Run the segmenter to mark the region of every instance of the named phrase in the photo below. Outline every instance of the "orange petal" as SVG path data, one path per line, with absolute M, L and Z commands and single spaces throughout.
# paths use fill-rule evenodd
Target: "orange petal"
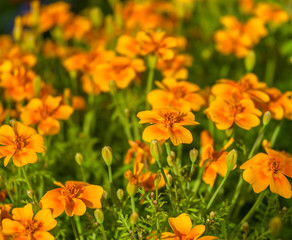
M 142 111 L 137 114 L 137 117 L 140 118 L 139 124 L 140 122 L 140 124 L 147 123 L 158 123 L 161 119 L 162 121 L 162 117 L 160 116 L 158 111 Z
M 169 138 L 170 136 L 168 132 L 167 128 L 165 128 L 164 124 L 160 123 L 159 123 L 149 126 L 146 128 L 145 129 L 142 136 L 142 139 L 147 142 L 151 142 L 153 139 L 157 139 L 158 141 L 163 140 L 165 140 Z
M 3 145 L 9 145 L 13 143 L 13 139 L 15 138 L 15 133 L 12 128 L 8 125 L 4 125 L 0 127 L 0 144 Z
M 192 143 L 193 139 L 191 132 L 185 128 L 179 125 L 175 124 L 174 124 L 170 130 L 169 132 L 170 138 L 172 142 L 175 146 L 179 145 L 180 143 L 184 143 L 188 144 Z
M 57 225 L 57 221 L 52 217 L 52 213 L 51 210 L 47 209 L 42 209 L 35 215 L 34 220 L 36 220 L 41 223 L 39 230 L 44 231 L 48 231 L 52 229 Z
M 66 120 L 69 119 L 74 110 L 71 106 L 65 105 L 61 105 L 54 113 L 52 116 L 54 118 L 62 120 Z
M 178 216 L 179 217 L 173 218 L 169 218 L 168 221 L 176 236 L 181 237 L 182 235 L 186 235 L 191 231 L 192 227 L 192 223 L 190 217 L 185 213 L 183 213 Z
M 198 226 L 193 227 L 191 231 L 187 236 L 186 238 L 188 239 L 192 239 L 195 240 L 199 238 L 204 232 L 205 230 L 205 226 L 203 225 L 196 225 Z
M 42 135 L 53 135 L 57 134 L 60 130 L 60 123 L 55 119 L 51 117 L 47 117 L 47 118 L 41 121 L 38 126 L 38 132 Z
M 249 130 L 253 127 L 255 127 L 259 125 L 260 124 L 260 120 L 259 119 L 256 115 L 249 113 L 240 113 L 235 116 L 235 123 L 240 127 L 244 129 Z
M 103 190 L 104 191 L 102 187 L 97 185 L 88 185 L 83 188 L 83 192 L 77 197 L 80 199 L 84 202 L 87 207 L 92 208 L 101 208 L 101 198 L 103 194 Z
M 23 225 L 20 222 L 11 220 L 7 218 L 2 221 L 2 233 L 6 235 L 11 235 L 16 233 L 20 233 L 24 231 L 25 229 Z
M 42 198 L 40 202 L 41 205 L 43 209 L 48 209 L 52 210 L 52 214 L 54 218 L 57 217 L 62 214 L 62 213 L 65 209 L 65 200 L 66 199 L 62 198 L 62 193 L 61 195 L 62 188 L 57 188 L 59 189 L 54 189 L 47 192 Z
M 16 151 L 14 155 L 13 156 L 13 162 L 15 166 L 20 167 L 21 167 L 29 163 L 34 163 L 36 162 L 38 158 L 36 153 L 31 151 L 27 149 L 23 149 L 19 151 Z
M 32 205 L 30 204 L 28 204 L 22 208 L 14 208 L 12 211 L 13 218 L 14 220 L 27 221 L 31 221 L 33 217 L 33 212 Z
M 291 198 L 292 195 L 291 186 L 287 178 L 282 174 L 273 174 L 271 180 L 270 188 L 271 192 L 276 193 L 283 197 L 288 199 Z
M 217 176 L 217 172 L 212 168 L 214 167 L 209 166 L 211 167 L 206 167 L 204 171 L 203 178 L 202 178 L 205 183 L 210 185 L 212 188 L 214 184 Z
M 44 231 L 36 231 L 33 235 L 34 239 L 49 240 L 54 240 L 55 238 L 53 235 L 48 232 Z

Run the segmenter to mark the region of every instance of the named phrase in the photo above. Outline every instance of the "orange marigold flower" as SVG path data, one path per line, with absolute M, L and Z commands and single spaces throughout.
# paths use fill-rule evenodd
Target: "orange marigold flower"
M 200 167 L 201 167 L 206 163 L 204 170 L 203 177 L 203 181 L 207 184 L 209 184 L 212 188 L 214 184 L 217 176 L 217 172 L 220 176 L 224 177 L 226 175 L 227 171 L 227 166 L 226 159 L 228 152 L 226 151 L 229 146 L 234 142 L 234 139 L 232 138 L 226 143 L 220 151 L 215 151 L 214 146 L 214 139 L 212 138 L 210 133 L 206 130 L 205 130 L 201 132 L 201 146 Z
M 266 87 L 267 89 L 266 83 L 262 82 L 259 82 L 257 77 L 254 73 L 249 73 L 244 76 L 237 82 L 227 79 L 222 79 L 218 80 L 216 84 L 212 87 L 212 93 L 216 96 L 223 96 L 225 99 L 229 97 L 230 98 L 241 99 L 246 98 L 250 98 L 256 101 L 261 102 L 267 102 L 270 100 L 269 96 L 265 91 Z
M 73 112 L 73 108 L 70 106 L 62 104 L 62 97 L 53 97 L 49 95 L 45 98 L 41 100 L 42 99 L 34 98 L 22 109 L 21 118 L 24 123 L 28 125 L 34 124 L 38 124 L 38 132 L 43 135 L 54 135 L 58 133 L 60 129 L 60 122 L 56 119 L 66 120 L 70 117 Z
M 64 209 L 68 216 L 72 217 L 73 215 L 82 216 L 86 211 L 86 207 L 95 209 L 97 208 L 101 208 L 101 199 L 104 190 L 101 186 L 88 184 L 88 183 L 76 181 L 67 181 L 64 185 L 56 181 L 55 184 L 61 187 L 59 188 L 49 191 L 41 198 L 40 204 L 43 209 L 48 209 L 52 210 L 53 217 L 56 217 L 63 213 Z
M 251 184 L 254 192 L 257 193 L 261 192 L 269 186 L 272 193 L 276 193 L 285 198 L 291 198 L 292 195 L 291 186 L 288 180 L 285 176 L 292 178 L 292 156 L 286 153 L 277 151 L 269 148 L 265 148 L 267 154 L 263 153 L 259 153 L 239 167 L 244 170 L 243 175 L 244 180 Z
M 256 16 L 263 20 L 265 22 L 271 22 L 275 24 L 279 24 L 287 22 L 290 18 L 289 13 L 286 11 L 282 9 L 280 5 L 266 2 L 261 2 L 257 4 L 254 11 Z
M 127 152 L 124 161 L 125 164 L 129 164 L 130 163 L 133 156 L 134 154 L 135 156 L 134 164 L 138 162 L 143 163 L 147 165 L 151 164 L 155 162 L 155 160 L 151 155 L 149 146 L 145 143 L 138 140 L 135 141 L 129 140 L 129 144 L 131 147 Z
M 140 118 L 140 124 L 149 123 L 153 125 L 147 127 L 144 131 L 142 136 L 143 140 L 149 142 L 154 139 L 156 139 L 159 141 L 164 141 L 170 138 L 170 139 L 174 145 L 178 145 L 182 143 L 186 143 L 188 144 L 192 142 L 193 138 L 191 132 L 182 126 L 185 125 L 195 125 L 200 124 L 195 121 L 195 115 L 190 112 L 182 112 L 178 110 L 170 109 L 155 109 L 150 111 L 145 111 L 139 112 L 137 116 Z
M 242 12 L 248 13 L 252 13 L 252 12 L 254 8 L 254 0 L 239 0 L 240 8 L 244 11 Z
M 138 73 L 145 71 L 146 69 L 144 65 L 144 61 L 141 59 L 131 59 L 127 57 L 120 56 L 116 56 L 108 63 L 103 63 L 97 66 L 93 74 L 93 82 L 98 84 L 101 90 L 105 92 L 109 92 L 109 83 L 111 80 L 115 81 L 117 87 L 123 89 L 127 87 L 134 79 L 138 77 Z
M 33 128 L 26 126 L 19 122 L 13 122 L 12 127 L 8 125 L 4 125 L 0 127 L 0 146 L 0 158 L 5 157 L 4 162 L 4 166 L 6 166 L 11 158 L 13 159 L 13 163 L 18 167 L 20 167 L 30 163 L 35 163 L 37 160 L 37 154 L 35 153 L 40 153 L 44 152 L 44 140 L 42 136 L 36 133 L 36 132 Z
M 57 221 L 52 217 L 52 212 L 48 209 L 39 210 L 33 218 L 33 210 L 31 204 L 28 204 L 22 208 L 14 208 L 12 211 L 12 220 L 7 218 L 2 221 L 4 235 L 12 235 L 14 240 L 33 239 L 42 239 L 53 240 L 54 236 L 47 232 L 52 229 L 57 225 Z
M 140 48 L 140 53 L 141 55 L 145 55 L 150 54 L 150 53 L 155 54 L 164 60 L 168 60 L 173 59 L 174 55 L 175 55 L 173 49 L 171 49 L 177 47 L 177 42 L 176 38 L 172 37 L 167 37 L 165 32 L 153 32 L 155 31 L 146 32 L 140 31 L 139 33 L 138 31 L 136 38 L 140 45 L 141 49 Z
M 191 56 L 186 54 L 176 54 L 173 59 L 169 60 L 158 59 L 157 63 L 156 68 L 162 71 L 162 75 L 167 78 L 183 79 L 187 79 L 188 77 L 188 71 L 186 67 L 190 67 L 192 64 L 192 60 L 193 60 Z
M 254 45 L 258 43 L 261 38 L 267 35 L 267 30 L 262 20 L 258 18 L 251 18 L 245 23 L 239 22 L 237 18 L 233 16 L 225 16 L 221 18 L 221 23 L 226 27 L 222 30 L 216 31 L 214 37 L 216 44 L 216 49 L 220 52 L 227 55 L 234 53 L 238 58 L 242 58 L 247 56 L 249 52 L 254 46 Z
M 197 240 L 207 240 L 218 239 L 217 237 L 211 236 L 199 237 L 204 233 L 205 229 L 205 225 L 197 225 L 193 227 L 192 226 L 192 222 L 190 218 L 186 213 L 181 213 L 178 217 L 174 218 L 169 218 L 168 221 L 174 233 L 168 232 L 163 232 L 160 239 L 165 239 L 182 240 L 186 240 L 190 239 Z
M 205 104 L 203 97 L 197 92 L 201 89 L 197 85 L 186 81 L 178 81 L 171 78 L 167 78 L 162 81 L 162 83 L 156 81 L 156 85 L 162 89 L 154 90 L 148 93 L 147 98 L 148 102 L 151 104 L 152 108 L 172 108 L 177 109 L 183 111 L 189 111 L 193 110 L 195 111 L 199 111 L 201 107 Z
M 7 98 L 11 98 L 15 101 L 21 101 L 25 99 L 30 99 L 35 96 L 34 79 L 36 78 L 36 74 L 33 71 L 25 69 L 23 66 L 19 68 L 14 68 L 13 71 L 9 72 L 3 72 L 0 76 L 0 87 L 4 88 L 5 90 L 5 97 Z
M 260 110 L 255 107 L 253 101 L 250 99 L 244 99 L 237 101 L 231 99 L 227 100 L 222 98 L 217 98 L 211 102 L 209 106 L 204 112 L 208 117 L 212 121 L 216 124 L 216 127 L 220 130 L 224 130 L 230 128 L 235 124 L 244 129 L 248 130 L 259 125 L 260 121 L 258 117 L 262 114 Z
M 123 35 L 118 38 L 116 49 L 117 52 L 128 57 L 133 58 L 137 56 L 140 50 L 140 47 L 138 42 L 132 37 L 127 35 Z
M 279 120 L 283 119 L 284 117 L 290 120 L 292 120 L 292 91 L 289 91 L 283 94 L 281 91 L 275 88 L 268 88 L 270 89 L 265 89 L 265 93 L 267 93 L 271 100 L 267 103 L 262 103 L 258 105 L 264 110 L 262 111 L 270 111 L 272 115 L 272 118 Z
M 140 188 L 144 187 L 144 190 L 147 191 L 151 191 L 155 190 L 155 182 L 154 184 L 156 174 L 149 171 L 145 173 L 142 172 L 144 168 L 144 164 L 139 162 L 135 162 L 137 163 L 134 163 L 134 167 L 133 172 L 130 170 L 126 171 L 124 174 L 125 178 L 129 181 L 129 183 L 133 185 L 137 185 Z M 165 186 L 165 182 L 163 178 L 161 178 L 159 184 L 158 183 L 158 188 L 163 188 L 161 187 Z M 164 170 L 165 174 L 166 174 L 169 172 L 166 170 Z
M 10 219 L 13 217 L 10 214 L 10 209 L 11 211 L 12 205 L 10 204 L 3 204 L 5 205 L 0 205 L 0 240 L 6 240 L 10 239 L 10 236 L 8 235 L 3 235 L 2 229 L 3 231 L 2 225 L 2 221 L 5 219 Z
M 76 15 L 67 22 L 64 27 L 64 38 L 67 40 L 73 38 L 79 40 L 83 38 L 85 34 L 89 32 L 92 28 L 92 25 L 89 19 L 85 18 L 86 17 Z

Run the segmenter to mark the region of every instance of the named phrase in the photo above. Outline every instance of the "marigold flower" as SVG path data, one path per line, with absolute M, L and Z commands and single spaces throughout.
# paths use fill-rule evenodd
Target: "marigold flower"
M 186 213 L 181 213 L 178 217 L 174 218 L 169 218 L 168 221 L 174 233 L 168 232 L 163 232 L 160 239 L 165 239 L 182 240 L 186 240 L 190 239 L 197 240 L 207 240 L 218 239 L 217 237 L 211 236 L 199 237 L 204 233 L 205 229 L 205 225 L 197 225 L 193 227 L 192 226 L 192 222 L 190 218 Z
M 96 185 L 91 185 L 87 183 L 83 182 L 75 181 L 67 181 L 64 185 L 56 181 L 55 184 L 61 187 L 59 188 L 49 191 L 41 198 L 40 204 L 43 209 L 48 209 L 52 210 L 53 217 L 56 217 L 63 213 L 64 209 L 68 216 L 72 217 L 73 215 L 82 216 L 86 211 L 86 207 L 95 209 L 97 208 L 101 208 L 101 198 L 103 194 L 103 187 Z
M 209 106 L 204 112 L 208 117 L 212 121 L 216 124 L 216 127 L 220 130 L 231 128 L 235 124 L 244 129 L 248 130 L 259 125 L 260 121 L 258 117 L 262 114 L 260 110 L 256 108 L 252 100 L 248 99 L 243 99 L 239 101 L 233 100 L 232 99 L 228 100 L 221 98 L 217 98 L 211 102 Z
M 243 175 L 244 180 L 251 184 L 254 192 L 257 193 L 261 192 L 269 186 L 272 193 L 276 193 L 285 198 L 291 198 L 292 195 L 291 186 L 288 180 L 285 176 L 292 178 L 292 156 L 284 152 L 280 152 L 269 148 L 265 148 L 267 154 L 263 153 L 259 153 L 246 162 L 239 167 L 244 170 Z
M 8 235 L 3 235 L 2 228 L 2 220 L 6 219 L 10 219 L 13 217 L 10 214 L 10 209 L 11 211 L 12 205 L 10 204 L 3 204 L 5 205 L 0 205 L 0 240 L 7 240 L 11 237 Z
M 175 55 L 173 50 L 171 49 L 176 47 L 177 43 L 176 38 L 172 37 L 167 37 L 165 32 L 157 32 L 151 31 L 147 33 L 147 32 L 140 31 L 139 33 L 138 31 L 136 38 L 139 43 L 141 48 L 140 50 L 140 54 L 142 55 L 146 55 L 152 53 L 152 54 L 156 54 L 161 58 L 164 60 L 168 60 L 173 59 L 174 55 Z
M 227 79 L 222 79 L 218 80 L 216 84 L 212 87 L 212 93 L 216 96 L 222 96 L 226 99 L 227 98 L 233 98 L 237 99 L 250 98 L 253 100 L 260 102 L 267 102 L 270 100 L 269 96 L 265 91 L 265 89 L 267 89 L 266 83 L 262 82 L 259 82 L 257 77 L 254 73 L 249 73 L 244 76 L 237 82 Z
M 138 118 L 140 118 L 140 124 L 147 123 L 154 124 L 147 127 L 144 131 L 142 136 L 143 140 L 149 142 L 154 139 L 156 139 L 159 141 L 164 141 L 170 138 L 170 139 L 174 145 L 178 145 L 181 143 L 191 143 L 193 140 L 192 134 L 185 128 L 181 126 L 186 125 L 195 125 L 200 124 L 195 121 L 195 115 L 189 111 L 185 113 L 177 110 L 171 109 L 156 109 L 149 111 L 143 111 L 138 113 Z
M 183 79 L 183 80 L 188 78 L 188 72 L 187 67 L 190 67 L 192 64 L 192 60 L 193 60 L 191 56 L 186 54 L 176 54 L 173 59 L 169 60 L 158 59 L 158 61 L 155 67 L 161 71 L 163 76 L 167 78 Z
M 53 240 L 54 236 L 47 232 L 52 229 L 57 225 L 57 221 L 53 218 L 50 210 L 46 209 L 40 210 L 33 218 L 33 210 L 31 204 L 27 204 L 24 208 L 14 208 L 12 211 L 12 220 L 7 218 L 2 221 L 4 235 L 12 235 L 14 240 L 33 239 L 44 239 Z
M 171 78 L 167 78 L 162 81 L 162 83 L 156 81 L 156 85 L 162 89 L 154 90 L 148 93 L 147 98 L 148 102 L 151 104 L 152 108 L 172 108 L 177 109 L 183 111 L 199 111 L 201 107 L 205 104 L 203 97 L 197 92 L 201 89 L 197 85 L 186 81 L 178 81 Z
M 12 157 L 14 163 L 18 168 L 29 163 L 35 163 L 37 160 L 37 156 L 36 152 L 40 153 L 44 152 L 44 140 L 42 136 L 36 133 L 36 132 L 33 128 L 26 126 L 19 122 L 14 122 L 11 127 L 8 125 L 4 125 L 0 127 L 0 146 L 0 158 L 5 157 L 4 162 L 5 168 Z
M 226 159 L 228 152 L 226 151 L 229 146 L 234 142 L 234 139 L 232 138 L 225 144 L 221 150 L 217 151 L 215 151 L 214 146 L 214 140 L 211 136 L 209 132 L 205 130 L 201 132 L 201 146 L 200 167 L 202 167 L 206 161 L 206 163 L 203 175 L 203 181 L 207 184 L 209 184 L 212 188 L 214 184 L 217 176 L 217 172 L 220 176 L 224 177 L 226 175 L 227 171 L 227 164 Z
M 64 26 L 64 37 L 66 40 L 71 39 L 73 38 L 78 40 L 82 39 L 82 37 L 91 30 L 92 26 L 90 20 L 82 16 L 78 16 L 78 15 L 70 19 Z
M 151 164 L 155 162 L 155 159 L 151 155 L 149 146 L 145 143 L 142 142 L 138 140 L 135 141 L 129 140 L 129 144 L 131 147 L 127 152 L 124 161 L 125 164 L 129 164 L 130 163 L 133 156 L 134 154 L 135 156 L 134 164 L 138 162 L 143 163 L 146 165 L 147 165 Z
M 279 90 L 275 88 L 268 88 L 270 89 L 265 89 L 265 93 L 267 93 L 270 99 L 270 101 L 266 103 L 258 103 L 258 104 L 263 110 L 264 111 L 270 111 L 272 115 L 272 118 L 279 120 L 283 119 L 284 117 L 290 120 L 292 120 L 292 91 L 285 92 L 284 94 Z
M 21 118 L 24 123 L 28 125 L 34 124 L 38 124 L 38 132 L 43 135 L 54 135 L 58 133 L 60 129 L 60 123 L 56 120 L 58 119 L 62 120 L 66 120 L 70 117 L 73 112 L 73 108 L 70 106 L 62 104 L 62 97 L 53 97 L 49 95 L 45 98 L 41 100 L 42 99 L 34 98 L 22 109 Z
M 126 171 L 124 174 L 125 178 L 129 181 L 130 184 L 138 186 L 140 188 L 144 187 L 144 190 L 147 191 L 151 191 L 155 190 L 155 182 L 154 184 L 156 174 L 153 173 L 149 171 L 145 173 L 142 172 L 144 167 L 144 164 L 139 162 L 135 162 L 137 163 L 134 163 L 134 167 L 133 172 L 130 170 Z M 158 188 L 165 186 L 165 182 L 163 178 L 161 178 L 158 185 Z M 164 170 L 165 174 L 166 174 L 169 172 L 166 170 Z
M 116 49 L 117 52 L 128 57 L 133 58 L 137 56 L 140 50 L 140 47 L 138 42 L 132 37 L 127 35 L 123 35 L 118 38 Z
M 282 9 L 280 5 L 266 2 L 261 2 L 257 4 L 254 11 L 256 16 L 263 20 L 265 22 L 271 22 L 275 24 L 279 24 L 287 22 L 290 18 L 289 13 L 286 11 Z

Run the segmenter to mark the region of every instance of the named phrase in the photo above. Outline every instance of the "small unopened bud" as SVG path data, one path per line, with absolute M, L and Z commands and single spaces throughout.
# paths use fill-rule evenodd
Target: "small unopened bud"
M 245 67 L 247 71 L 247 72 L 251 72 L 253 69 L 255 65 L 256 61 L 256 57 L 255 52 L 251 50 L 245 58 L 244 61 Z
M 137 193 L 138 188 L 137 184 L 132 184 L 134 183 L 129 182 L 127 186 L 127 190 L 128 194 L 132 197 Z
M 101 209 L 97 209 L 94 211 L 94 215 L 96 219 L 96 221 L 100 224 L 102 224 L 104 221 L 104 215 L 102 210 Z
M 117 90 L 117 86 L 115 81 L 114 80 L 110 80 L 109 82 L 109 86 L 110 92 L 112 95 L 116 94 Z
M 40 2 L 37 0 L 36 1 L 32 1 L 31 4 L 31 9 L 33 18 L 33 22 L 34 26 L 37 26 L 39 22 Z
M 75 154 L 75 160 L 77 163 L 77 164 L 81 166 L 83 164 L 84 158 L 83 160 L 83 155 L 82 154 L 78 152 L 78 153 Z
M 212 220 L 215 216 L 217 214 L 213 211 L 211 211 L 210 213 L 210 217 Z
M 168 184 L 171 186 L 173 181 L 172 175 L 168 174 L 167 177 Z
M 102 152 L 102 156 L 106 164 L 109 166 L 112 164 L 112 151 L 111 147 L 107 146 L 105 146 L 104 148 L 103 146 Z
M 270 111 L 266 111 L 263 116 L 263 125 L 265 126 L 270 122 L 271 116 L 271 112 Z
M 92 22 L 94 27 L 100 27 L 102 23 L 103 18 L 103 14 L 100 8 L 96 7 L 92 7 L 94 8 L 90 9 L 89 16 Z
M 29 198 L 33 200 L 34 198 L 34 194 L 35 194 L 33 190 L 29 189 L 28 191 L 27 189 L 27 195 Z
M 175 163 L 175 159 L 170 155 L 168 155 L 167 158 L 167 162 L 170 167 L 173 167 Z
M 104 190 L 103 193 L 102 197 L 103 199 L 107 199 L 108 195 L 107 191 Z
M 20 16 L 17 16 L 14 21 L 13 38 L 14 36 L 15 41 L 18 41 L 16 42 L 20 41 L 22 33 L 22 20 Z
M 158 203 L 157 199 L 156 201 L 155 199 L 153 202 L 154 205 L 157 205 Z
M 190 150 L 189 155 L 192 162 L 193 163 L 195 163 L 196 159 L 197 161 L 198 153 L 198 149 L 197 151 L 194 147 L 194 149 Z
M 158 172 L 155 176 L 154 185 L 155 183 L 155 188 L 158 188 L 158 186 L 161 180 L 161 174 L 159 173 Z
M 41 87 L 41 78 L 38 76 L 37 75 L 34 79 L 33 83 L 35 90 L 37 96 L 39 96 L 40 91 Z
M 281 230 L 282 226 L 282 222 L 280 218 L 281 217 L 275 216 L 277 217 L 273 217 L 270 221 L 269 226 L 269 228 L 273 236 L 276 236 L 274 237 L 278 236 Z
M 120 201 L 122 200 L 124 196 L 124 192 L 123 189 L 118 189 L 117 192 L 117 196 Z
M 151 192 L 150 195 L 151 198 L 154 198 L 155 195 L 154 192 Z
M 247 233 L 249 230 L 249 226 L 248 222 L 244 222 L 242 226 L 243 230 L 243 231 Z
M 236 165 L 237 161 L 237 151 L 234 149 L 232 149 L 228 154 L 226 158 L 227 163 L 227 167 L 228 171 L 232 171 Z
M 162 149 L 158 141 L 158 140 L 155 139 L 151 141 L 150 146 L 150 151 L 152 156 L 153 156 L 156 161 L 160 161 L 162 153 Z
M 137 223 L 139 216 L 139 215 L 136 211 L 132 213 L 130 217 L 130 223 L 134 225 L 135 224 Z
M 288 210 L 286 206 L 285 205 L 282 209 L 283 212 L 287 212 L 287 210 Z

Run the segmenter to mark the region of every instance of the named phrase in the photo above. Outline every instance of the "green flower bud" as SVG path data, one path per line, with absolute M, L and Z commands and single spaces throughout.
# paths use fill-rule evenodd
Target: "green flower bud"
M 151 141 L 150 146 L 150 150 L 151 154 L 154 158 L 155 160 L 160 161 L 162 153 L 162 149 L 158 141 L 158 140 L 155 139 Z
M 273 236 L 275 236 L 275 237 L 279 235 L 281 231 L 282 226 L 282 222 L 280 218 L 281 217 L 275 216 L 277 217 L 273 217 L 270 221 L 269 226 L 269 228 Z
M 271 112 L 270 111 L 266 111 L 263 116 L 263 125 L 265 126 L 270 122 L 271 116 Z
M 83 160 L 83 155 L 82 154 L 78 152 L 78 153 L 75 154 L 75 160 L 77 163 L 77 164 L 81 166 L 83 164 L 84 158 Z
M 112 164 L 112 151 L 111 147 L 107 146 L 105 146 L 104 148 L 103 146 L 102 152 L 102 156 L 106 164 L 109 166 Z
M 194 149 L 190 150 L 189 155 L 192 162 L 193 163 L 195 163 L 197 159 L 198 155 L 198 149 L 197 151 L 194 147 Z
M 101 209 L 97 209 L 94 211 L 94 215 L 96 219 L 96 221 L 100 224 L 102 224 L 104 221 L 104 215 L 102 210 Z
M 130 223 L 134 225 L 135 224 L 136 224 L 139 218 L 139 215 L 136 211 L 132 213 L 130 217 Z
M 255 51 L 249 51 L 248 55 L 245 57 L 244 61 L 245 67 L 247 71 L 247 72 L 251 72 L 253 69 L 255 65 L 256 61 L 256 56 L 254 52 Z
M 120 201 L 122 200 L 124 196 L 124 192 L 123 189 L 118 189 L 117 192 L 117 196 Z
M 155 176 L 154 185 L 155 183 L 155 188 L 158 188 L 158 186 L 161 180 L 161 174 L 159 173 L 158 172 Z
M 228 171 L 232 171 L 236 165 L 237 161 L 237 151 L 234 149 L 232 149 L 228 154 L 226 158 L 227 163 L 227 167 Z
M 138 187 L 137 185 L 130 182 L 129 182 L 127 186 L 127 190 L 128 194 L 132 197 L 133 196 L 137 193 Z

